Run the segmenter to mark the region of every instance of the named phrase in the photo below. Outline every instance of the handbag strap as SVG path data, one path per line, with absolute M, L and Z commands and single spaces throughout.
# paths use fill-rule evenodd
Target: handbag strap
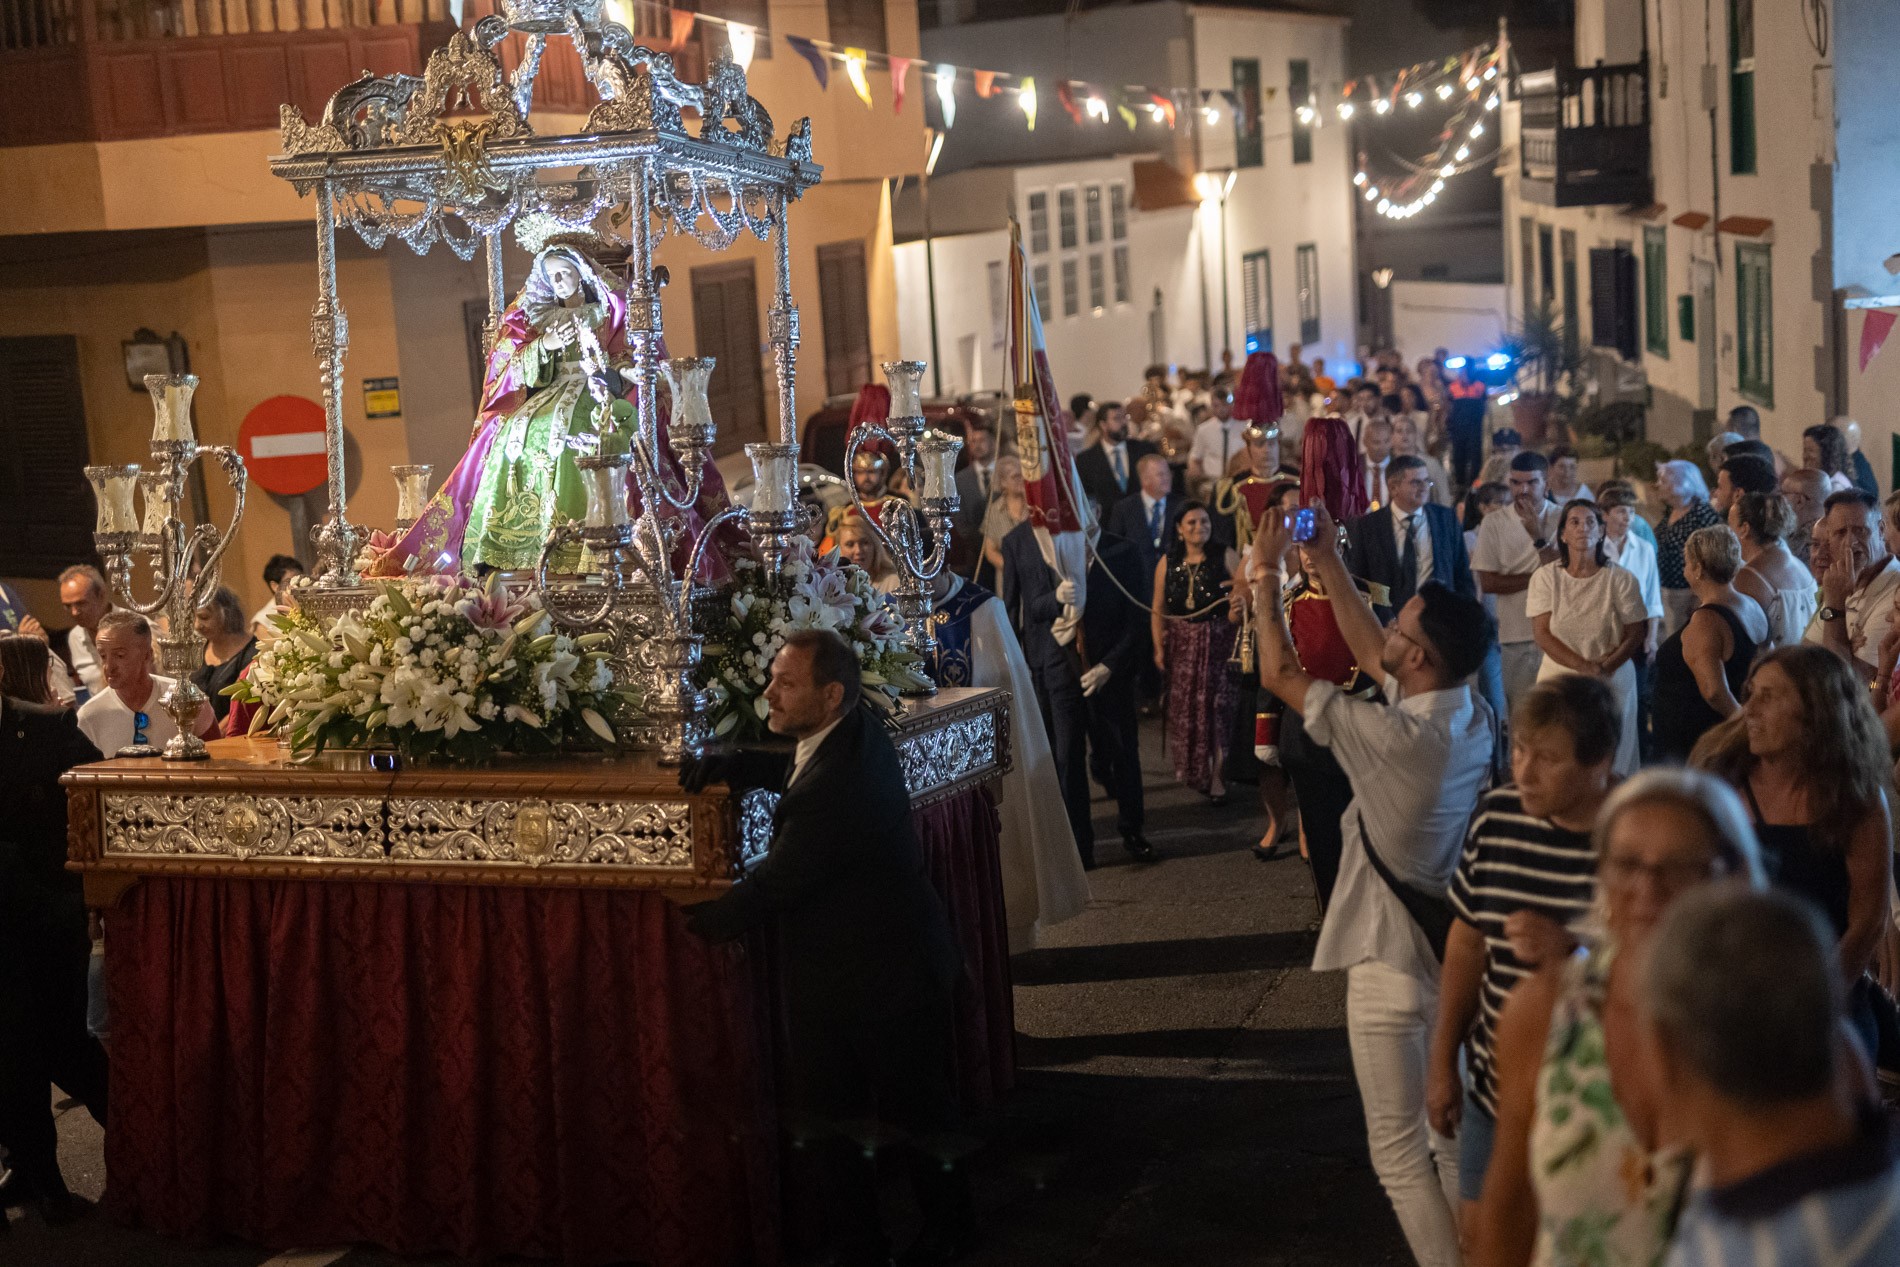
M 1425 896 L 1421 890 L 1403 880 L 1394 873 L 1382 857 L 1367 828 L 1362 810 L 1356 810 L 1356 816 L 1360 827 L 1362 846 L 1372 867 L 1385 884 L 1402 900 L 1408 896 L 1419 897 Z

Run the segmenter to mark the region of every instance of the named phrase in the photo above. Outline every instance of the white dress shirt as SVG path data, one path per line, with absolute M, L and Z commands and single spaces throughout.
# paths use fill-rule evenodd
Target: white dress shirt
M 174 679 L 152 674 L 150 695 L 139 710 L 134 710 L 121 700 L 115 689 L 105 688 L 94 694 L 77 712 L 77 723 L 80 729 L 108 759 L 120 749 L 134 744 L 137 729 L 136 713 L 143 712 L 147 719 L 145 733 L 148 743 L 161 748 L 179 733 L 169 713 L 163 710 L 161 702 L 174 684 Z M 209 703 L 201 704 L 196 723 L 198 736 L 215 735 L 216 719 Z
M 1388 488 L 1385 473 L 1390 460 L 1390 456 L 1376 461 L 1366 457 L 1363 462 L 1363 477 L 1369 504 L 1375 508 L 1385 505 L 1388 499 Z
M 1485 517 L 1479 527 L 1477 548 L 1470 562 L 1473 570 L 1509 575 L 1533 573 L 1543 564 L 1534 542 L 1514 507 L 1507 507 Z M 1521 591 L 1497 595 L 1498 636 L 1500 644 L 1534 642 L 1534 632 L 1526 612 L 1527 592 Z M 1547 542 L 1555 539 L 1562 508 L 1547 501 L 1540 518 L 1542 536 Z
M 1190 451 L 1190 460 L 1199 462 L 1203 475 L 1217 479 L 1225 476 L 1227 463 L 1245 447 L 1244 431 L 1247 424 L 1238 419 L 1230 419 L 1224 424 L 1216 418 L 1210 416 L 1197 426 Z
M 797 780 L 824 741 L 844 718 L 845 714 L 841 713 L 839 717 L 819 730 L 799 740 L 796 745 L 793 763 L 785 783 L 785 788 L 789 789 Z
M 1126 441 L 1110 443 L 1105 437 L 1098 443 L 1108 463 L 1110 472 L 1117 477 L 1119 486 L 1123 492 L 1127 491 L 1134 474 L 1128 454 Z
M 1637 579 L 1647 617 L 1651 619 L 1661 619 L 1663 615 L 1659 570 L 1654 546 L 1632 529 L 1620 543 L 1612 538 L 1605 537 L 1606 550 L 1611 561 L 1632 573 Z
M 90 695 L 96 696 L 106 689 L 104 675 L 92 633 L 81 626 L 75 625 L 68 633 L 67 647 L 72 663 L 74 673 Z
M 1415 590 L 1432 579 L 1434 558 L 1431 534 L 1424 507 L 1412 513 L 1412 535 L 1415 545 L 1417 564 L 1414 582 Z M 1388 506 L 1392 519 L 1396 556 L 1402 563 L 1407 533 L 1405 527 L 1406 513 L 1395 506 Z
M 1333 897 L 1325 916 L 1312 965 L 1315 971 L 1337 970 L 1373 961 L 1423 980 L 1436 981 L 1438 960 L 1408 911 L 1367 860 L 1361 820 L 1388 869 L 1405 882 L 1429 893 L 1445 890 L 1456 866 L 1470 816 L 1488 779 L 1493 743 L 1488 711 L 1477 708 L 1468 684 L 1401 699 L 1396 681 L 1388 677 L 1385 690 L 1397 705 L 1352 698 L 1330 682 L 1318 681 L 1309 686 L 1302 711 L 1311 739 L 1329 748 L 1353 784 L 1354 796 L 1342 818 L 1344 849 Z

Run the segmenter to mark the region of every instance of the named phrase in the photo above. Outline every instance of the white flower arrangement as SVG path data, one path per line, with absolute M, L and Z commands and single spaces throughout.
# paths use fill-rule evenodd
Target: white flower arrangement
M 533 595 L 511 600 L 495 586 L 459 576 L 435 575 L 388 583 L 362 613 L 340 616 L 327 629 L 297 608 L 273 616 L 277 636 L 259 649 L 247 676 L 225 693 L 259 705 L 251 730 L 273 729 L 296 751 L 313 754 L 329 747 L 392 746 L 409 757 L 436 755 L 459 761 L 481 761 L 502 752 L 549 753 L 574 743 L 612 747 L 616 736 L 607 720 L 625 701 L 614 687 L 604 633 L 572 637 L 558 629 Z
M 764 695 L 771 661 L 789 633 L 803 629 L 832 629 L 858 653 L 866 698 L 889 708 L 903 690 L 928 685 L 919 657 L 904 646 L 903 626 L 890 597 L 878 591 L 865 571 L 841 561 L 835 550 L 821 557 L 807 539 L 796 540 L 776 585 L 758 563 L 744 558 L 735 563 L 736 580 L 729 597 L 708 632 L 702 660 L 702 684 L 712 696 L 711 724 L 716 739 L 750 740 L 765 736 L 768 708 Z

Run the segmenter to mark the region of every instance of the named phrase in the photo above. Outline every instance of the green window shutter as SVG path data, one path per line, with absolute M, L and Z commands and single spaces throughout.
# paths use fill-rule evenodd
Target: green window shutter
M 1666 358 L 1669 354 L 1669 346 L 1666 286 L 1667 276 L 1666 247 L 1666 229 L 1659 226 L 1646 226 L 1643 232 L 1645 328 L 1647 349 L 1650 353 Z
M 1292 163 L 1303 164 L 1312 162 L 1312 126 L 1300 120 L 1298 110 L 1308 104 L 1311 94 L 1309 62 L 1302 59 L 1289 60 L 1288 85 L 1288 107 L 1291 119 Z
M 1757 172 L 1756 119 L 1754 88 L 1755 53 L 1754 28 L 1754 0 L 1729 0 L 1730 124 L 1731 174 L 1753 174 Z
M 1260 120 L 1261 80 L 1260 65 L 1258 59 L 1233 59 L 1231 66 L 1234 101 L 1233 120 L 1235 143 L 1235 167 L 1257 167 L 1263 164 L 1263 140 Z
M 1743 395 L 1767 405 L 1773 405 L 1772 281 L 1770 249 L 1767 245 L 1738 243 L 1735 249 L 1735 281 L 1737 293 L 1737 343 L 1738 389 Z

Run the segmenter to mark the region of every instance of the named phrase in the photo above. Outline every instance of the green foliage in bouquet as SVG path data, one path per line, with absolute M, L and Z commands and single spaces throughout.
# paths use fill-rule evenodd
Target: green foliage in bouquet
M 533 596 L 511 599 L 496 586 L 457 576 L 425 576 L 389 583 L 362 613 L 340 617 L 327 628 L 295 608 L 272 618 L 278 635 L 260 649 L 248 674 L 225 693 L 259 705 L 252 730 L 272 729 L 302 756 L 333 748 L 392 747 L 407 756 L 480 763 L 502 753 L 549 754 L 570 746 L 607 747 L 616 743 L 609 719 L 627 703 L 614 686 L 603 633 L 572 637 L 558 630 Z
M 890 598 L 876 590 L 869 576 L 857 567 L 841 562 L 835 551 L 819 557 L 810 543 L 800 540 L 787 560 L 783 576 L 775 585 L 761 565 L 743 558 L 737 562 L 735 583 L 706 635 L 700 682 L 712 694 L 711 727 L 716 739 L 747 741 L 765 737 L 768 708 L 764 696 L 771 659 L 791 631 L 803 629 L 830 629 L 842 636 L 858 654 L 866 698 L 889 709 L 903 690 L 928 684 L 919 657 L 904 646 L 902 623 Z

